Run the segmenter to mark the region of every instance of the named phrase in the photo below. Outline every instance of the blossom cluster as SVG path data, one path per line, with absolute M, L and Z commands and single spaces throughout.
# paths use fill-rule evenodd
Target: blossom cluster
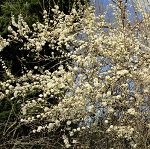
M 5 48 L 8 44 L 9 46 L 9 42 L 5 39 L 2 39 L 4 38 L 0 36 L 0 53 L 4 47 Z

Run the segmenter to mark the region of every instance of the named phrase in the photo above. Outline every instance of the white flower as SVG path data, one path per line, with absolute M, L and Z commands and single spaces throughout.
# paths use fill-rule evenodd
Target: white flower
M 24 119 L 19 120 L 22 122 L 24 122 Z
M 108 82 L 111 78 L 110 76 L 106 76 L 105 78 Z
M 33 133 L 36 133 L 36 130 L 34 128 Z
M 71 136 L 75 135 L 74 134 L 71 130 L 70 135 Z
M 23 106 L 22 109 L 22 114 L 25 115 L 26 115 L 26 109 L 27 111 L 26 106 Z
M 47 13 L 46 9 L 45 11 L 44 9 L 43 14 L 46 15 Z
M 121 97 L 121 95 L 117 95 L 116 98 L 116 99 L 120 99 Z
M 131 109 L 128 109 L 127 113 L 133 115 L 137 114 L 136 113 L 135 109 L 133 108 L 129 108 Z
M 71 121 L 67 121 L 67 125 L 70 125 L 71 123 Z
M 136 148 L 137 146 L 137 144 L 135 144 L 134 143 L 133 148 Z
M 11 84 L 9 87 L 10 91 L 11 90 L 14 88 Z
M 72 143 L 77 143 L 77 140 L 73 139 Z
M 77 131 L 80 131 L 80 128 L 78 126 Z
M 77 13 L 76 9 L 72 9 L 72 13 L 74 14 L 78 14 Z
M 44 109 L 45 112 L 49 111 L 49 109 L 50 108 L 46 107 Z
M 39 97 L 42 98 L 44 96 L 41 94 L 39 94 Z
M 46 127 L 51 130 L 52 128 L 53 130 L 54 124 L 52 123 L 48 123 L 50 124 Z
M 62 137 L 64 140 L 68 137 L 66 135 L 62 135 Z
M 37 68 L 38 70 L 38 66 L 34 66 L 35 71 Z
M 134 130 L 134 128 L 131 128 L 130 131 L 133 132 Z
M 104 108 L 107 104 L 107 102 L 106 101 L 102 101 L 102 106 L 104 106 Z
M 5 93 L 8 94 L 9 92 L 9 90 L 5 90 Z
M 113 129 L 114 126 L 112 125 L 111 124 L 109 128 L 112 129 Z
M 66 148 L 69 148 L 71 146 L 68 142 L 68 144 L 66 144 Z
M 54 6 L 57 11 L 59 8 L 59 7 L 60 6 L 56 5 Z
M 75 66 L 73 70 L 76 72 L 78 71 L 78 67 Z
M 87 90 L 91 90 L 92 88 L 92 86 L 87 82 L 86 81 L 85 86 Z
M 85 130 L 87 128 L 83 126 L 82 129 Z
M 56 120 L 55 123 L 57 126 L 60 125 L 60 121 L 58 120 Z
M 40 118 L 40 115 L 35 116 L 38 118 Z
M 108 122 L 108 120 L 103 121 L 107 124 Z
M 15 90 L 14 95 L 14 97 L 17 97 L 18 96 L 18 92 L 19 91 Z
M 48 82 L 50 83 L 47 83 L 47 87 L 50 88 L 51 88 L 55 85 L 52 84 L 52 82 Z
M 129 73 L 129 71 L 127 70 L 119 70 L 121 71 L 117 71 L 117 75 L 125 75 Z
M 99 86 L 98 79 L 99 78 L 94 78 L 93 83 L 94 81 L 94 86 L 97 86 L 95 87 Z
M 41 131 L 43 127 L 42 126 L 38 126 L 37 132 L 40 132 Z
M 108 108 L 108 113 L 113 113 L 115 110 L 111 107 Z
M 94 105 L 92 105 L 88 107 L 89 112 L 93 112 Z
M 74 132 L 78 131 L 76 130 L 78 129 L 73 129 Z

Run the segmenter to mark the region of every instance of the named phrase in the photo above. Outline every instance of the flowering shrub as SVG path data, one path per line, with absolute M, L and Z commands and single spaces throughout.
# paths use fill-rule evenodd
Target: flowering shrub
M 54 20 L 49 22 L 47 18 L 47 12 L 43 11 L 45 20 L 43 24 L 39 23 L 33 24 L 33 31 L 27 26 L 20 14 L 17 24 L 12 16 L 12 25 L 16 27 L 16 32 L 11 26 L 7 29 L 11 30 L 11 34 L 7 40 L 1 38 L 1 52 L 12 41 L 23 42 L 23 46 L 19 50 L 29 50 L 35 54 L 33 58 L 37 60 L 45 59 L 54 60 L 59 60 L 58 69 L 52 72 L 47 68 L 38 66 L 34 66 L 34 69 L 40 69 L 40 73 L 34 73 L 34 70 L 28 70 L 21 76 L 17 78 L 11 74 L 3 59 L 1 59 L 9 77 L 9 79 L 0 83 L 1 90 L 0 93 L 0 100 L 8 99 L 11 101 L 16 101 L 21 103 L 21 114 L 19 115 L 20 123 L 31 126 L 32 128 L 31 134 L 45 133 L 48 132 L 52 134 L 59 131 L 64 144 L 66 148 L 72 147 L 83 142 L 79 135 L 90 133 L 90 130 L 103 131 L 103 137 L 109 137 L 111 143 L 103 148 L 118 148 L 121 141 L 134 148 L 144 148 L 148 147 L 150 124 L 149 114 L 150 82 L 150 49 L 147 43 L 145 43 L 141 37 L 145 37 L 147 33 L 142 31 L 138 35 L 136 30 L 131 30 L 122 23 L 121 13 L 117 6 L 111 5 L 114 10 L 114 14 L 115 20 L 113 24 L 108 24 L 105 20 L 105 16 L 102 15 L 98 16 L 95 15 L 93 7 L 88 7 L 82 15 L 82 11 L 77 12 L 73 9 L 71 15 L 66 15 L 59 11 L 58 5 L 53 10 L 54 14 Z M 45 55 L 41 57 L 40 53 L 47 42 L 53 50 L 49 56 Z M 63 65 L 62 60 L 64 57 L 72 60 Z M 149 25 L 148 17 L 144 17 L 142 21 Z M 107 31 L 102 27 L 106 25 L 109 27 Z M 55 54 L 56 50 L 60 52 L 60 56 Z M 21 38 L 26 38 L 25 43 Z M 101 119 L 101 125 L 98 123 Z M 149 37 L 146 41 L 149 42 Z M 149 14 L 142 14 L 146 16 Z M 89 143 L 87 139 L 87 144 Z

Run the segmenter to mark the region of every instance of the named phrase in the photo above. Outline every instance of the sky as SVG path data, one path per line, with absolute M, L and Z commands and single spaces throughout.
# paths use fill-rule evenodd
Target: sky
M 102 14 L 104 14 L 102 13 L 106 11 L 106 7 L 110 2 L 111 0 L 90 0 L 90 3 L 95 6 L 96 9 L 95 14 L 97 15 Z M 129 3 L 132 4 L 131 1 L 133 1 L 135 3 L 139 3 L 141 7 L 142 7 L 147 11 L 145 12 L 149 12 L 150 14 L 150 0 L 128 0 Z M 134 24 L 135 15 L 134 11 L 135 11 L 133 7 L 129 7 L 126 9 L 130 10 L 131 14 L 129 17 L 129 20 Z M 105 19 L 110 22 L 111 21 L 113 20 L 110 18 L 113 18 L 112 14 L 112 12 L 113 14 L 112 9 L 108 9 L 109 12 L 108 11 L 109 16 L 108 14 L 108 18 Z M 143 19 L 142 18 L 141 14 L 138 12 L 137 12 L 139 20 Z M 115 0 L 117 1 L 119 0 Z
M 91 5 L 92 4 L 95 4 L 96 8 L 99 4 L 103 3 L 102 4 L 106 6 L 109 2 L 110 1 L 112 0 L 90 0 Z M 150 9 L 150 0 L 133 0 L 135 3 L 138 2 L 142 5 L 146 7 L 148 9 Z M 130 1 L 132 0 L 127 0 Z

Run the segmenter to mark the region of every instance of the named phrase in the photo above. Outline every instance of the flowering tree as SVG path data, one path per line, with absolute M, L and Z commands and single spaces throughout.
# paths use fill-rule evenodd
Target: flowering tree
M 0 101 L 7 99 L 12 102 L 17 101 L 21 106 L 21 110 L 18 116 L 18 125 L 25 125 L 29 127 L 29 133 L 32 137 L 41 134 L 51 139 L 50 145 L 56 145 L 53 140 L 61 141 L 60 148 L 72 148 L 78 145 L 84 148 L 92 146 L 100 148 L 145 148 L 149 147 L 150 127 L 149 111 L 150 97 L 150 68 L 149 39 L 146 32 L 139 32 L 135 29 L 130 30 L 126 24 L 128 23 L 128 13 L 126 18 L 122 18 L 122 9 L 115 5 L 110 4 L 114 12 L 115 23 L 107 23 L 104 15 L 96 16 L 93 7 L 88 7 L 83 14 L 81 9 L 77 12 L 73 8 L 70 15 L 66 15 L 59 11 L 58 5 L 53 10 L 54 14 L 54 21 L 47 22 L 47 12 L 44 10 L 44 23 L 37 23 L 33 24 L 33 32 L 28 26 L 20 15 L 17 23 L 12 19 L 12 24 L 18 30 L 14 30 L 12 26 L 8 28 L 12 33 L 7 41 L 1 37 L 1 52 L 13 41 L 23 43 L 21 50 L 29 50 L 33 55 L 33 59 L 38 60 L 48 59 L 49 61 L 58 60 L 58 66 L 56 70 L 52 72 L 45 66 L 35 65 L 33 70 L 26 69 L 20 77 L 14 77 L 2 58 L 1 61 L 8 77 L 7 81 L 0 81 L 1 90 L 0 95 Z M 53 50 L 48 55 L 40 53 L 47 42 Z M 85 134 L 90 136 L 91 131 L 94 134 L 99 134 L 97 145 L 91 138 L 85 137 Z M 148 14 L 141 12 L 145 26 L 149 26 L 149 19 Z M 71 60 L 64 65 L 63 58 Z M 104 29 L 105 23 L 108 27 L 107 31 Z M 147 37 L 145 42 L 144 37 Z M 27 40 L 22 40 L 23 37 Z

